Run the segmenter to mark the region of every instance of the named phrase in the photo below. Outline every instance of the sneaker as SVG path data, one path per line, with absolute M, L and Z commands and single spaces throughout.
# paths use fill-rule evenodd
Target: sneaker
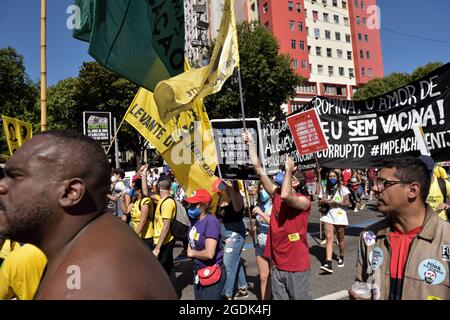
M 333 273 L 332 264 L 331 262 L 327 262 L 321 266 L 320 269 L 326 272 L 331 274 Z
M 340 268 L 344 267 L 344 260 L 341 258 L 340 257 L 337 263 L 337 267 L 341 267 Z
M 357 207 L 355 207 L 354 212 L 355 213 L 357 213 L 359 211 Z
M 365 207 L 365 203 L 362 203 L 360 207 L 360 210 L 363 210 Z
M 248 298 L 249 294 L 248 295 L 248 290 L 246 289 L 239 289 L 237 293 L 235 294 L 234 299 L 243 299 Z

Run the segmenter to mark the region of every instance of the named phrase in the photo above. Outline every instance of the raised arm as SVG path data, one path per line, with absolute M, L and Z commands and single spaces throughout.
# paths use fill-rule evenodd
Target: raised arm
M 248 130 L 244 129 L 242 135 L 244 143 L 248 145 L 249 151 L 249 156 L 255 172 L 258 176 L 264 188 L 269 194 L 272 197 L 275 191 L 276 187 L 265 173 L 261 163 L 257 154 L 257 148 L 255 144 L 251 135 Z
M 297 169 L 292 158 L 289 156 L 287 156 L 285 166 L 285 177 L 282 185 L 281 192 L 281 198 L 283 202 L 287 203 L 290 207 L 298 209 L 303 210 L 307 209 L 310 205 L 310 200 L 306 197 L 299 197 L 293 192 L 292 185 L 292 177 Z

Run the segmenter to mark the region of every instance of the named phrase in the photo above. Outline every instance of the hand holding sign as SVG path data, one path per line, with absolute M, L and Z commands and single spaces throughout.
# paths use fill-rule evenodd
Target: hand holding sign
M 297 166 L 295 166 L 295 164 L 293 160 L 290 156 L 287 156 L 286 159 L 285 166 L 285 170 L 286 172 L 290 172 L 292 173 L 296 171 L 297 170 Z

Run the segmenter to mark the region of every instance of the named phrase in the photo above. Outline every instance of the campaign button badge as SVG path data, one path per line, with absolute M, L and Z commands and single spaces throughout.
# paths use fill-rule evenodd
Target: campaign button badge
M 367 231 L 363 233 L 363 237 L 364 241 L 367 246 L 371 246 L 375 244 L 376 240 L 376 236 L 374 232 L 372 231 Z
M 370 252 L 369 257 L 369 261 L 370 265 L 376 267 L 380 267 L 382 264 L 384 260 L 384 254 L 382 249 L 378 247 L 376 247 Z
M 443 245 L 442 250 L 442 260 L 446 261 L 450 261 L 450 245 Z
M 426 259 L 419 263 L 418 272 L 420 279 L 425 281 L 426 283 L 431 285 L 435 285 L 439 284 L 445 280 L 446 276 L 446 270 L 443 264 L 436 260 L 432 259 Z

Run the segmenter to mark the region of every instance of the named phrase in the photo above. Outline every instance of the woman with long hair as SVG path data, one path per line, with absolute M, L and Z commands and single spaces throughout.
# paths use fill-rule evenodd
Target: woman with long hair
M 339 257 L 337 265 L 339 267 L 344 267 L 344 254 L 345 244 L 344 235 L 345 231 L 344 229 L 348 222 L 346 210 L 349 204 L 349 197 L 350 191 L 343 185 L 339 173 L 332 169 L 328 174 L 326 189 L 319 196 L 319 206 L 324 215 L 320 220 L 325 223 L 326 251 L 326 257 L 325 261 L 321 267 L 321 269 L 328 273 L 333 273 L 332 264 L 334 233 L 335 228 L 339 244 Z

